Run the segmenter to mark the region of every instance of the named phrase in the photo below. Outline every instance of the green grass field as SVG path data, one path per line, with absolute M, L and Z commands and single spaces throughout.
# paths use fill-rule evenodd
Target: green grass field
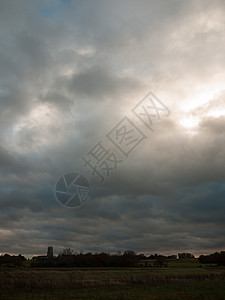
M 205 265 L 200 267 L 198 260 L 191 260 L 187 261 L 172 261 L 168 263 L 168 267 L 162 268 L 155 268 L 151 267 L 145 268 L 135 268 L 125 269 L 101 268 L 90 269 L 84 268 L 67 268 L 55 269 L 51 268 L 39 269 L 24 268 L 18 269 L 0 269 L 0 299 L 3 300 L 16 299 L 14 300 L 31 299 L 37 300 L 46 299 L 50 300 L 57 299 L 100 299 L 104 300 L 111 299 L 115 300 L 124 299 L 213 299 L 225 299 L 225 268 Z

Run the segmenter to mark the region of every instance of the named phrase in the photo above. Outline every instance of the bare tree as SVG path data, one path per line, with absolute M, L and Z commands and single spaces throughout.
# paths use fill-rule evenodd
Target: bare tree
M 59 255 L 62 256 L 66 256 L 73 255 L 74 254 L 74 250 L 73 250 L 70 248 L 66 248 L 60 252 Z

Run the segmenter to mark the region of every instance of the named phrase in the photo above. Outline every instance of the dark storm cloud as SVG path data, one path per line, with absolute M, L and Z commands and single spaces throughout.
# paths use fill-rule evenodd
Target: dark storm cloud
M 0 222 L 1 252 L 20 253 L 31 255 L 45 253 L 47 245 L 52 244 L 58 252 L 63 246 L 88 251 L 132 250 L 146 252 L 170 252 L 188 249 L 197 253 L 199 249 L 219 249 L 225 247 L 222 238 L 224 234 L 224 194 L 225 164 L 224 113 L 224 94 L 221 90 L 224 84 L 224 27 L 222 22 L 224 10 L 223 1 L 197 1 L 188 3 L 179 1 L 72 1 L 68 3 L 61 1 L 25 1 L 0 1 L 0 67 L 0 118 L 1 130 L 0 164 L 1 170 L 0 193 Z M 72 170 L 84 174 L 91 184 L 91 196 L 87 203 L 79 209 L 71 210 L 59 206 L 54 197 L 54 185 L 59 176 Z M 114 151 L 123 161 L 115 172 L 101 184 L 96 177 L 91 176 L 91 170 L 84 166 L 80 157 L 86 154 L 99 140 L 103 140 L 105 146 Z M 160 99 L 168 106 L 172 113 L 168 119 L 163 118 L 151 133 L 132 115 L 131 110 L 150 89 L 155 90 Z M 107 140 L 106 135 L 124 116 L 129 117 L 148 137 L 126 158 Z M 184 107 L 198 100 L 198 91 L 207 86 L 212 87 L 212 100 L 184 111 Z M 178 122 L 187 117 L 199 118 L 198 126 L 191 133 Z M 216 96 L 213 91 L 221 92 Z
M 108 96 L 112 96 L 116 97 L 120 93 L 134 89 L 139 87 L 138 81 L 131 78 L 119 78 L 118 76 L 114 76 L 106 70 L 104 70 L 94 67 L 93 68 L 85 70 L 85 72 L 74 75 L 70 83 L 69 88 L 77 94 L 86 95 L 92 98 L 96 98 L 96 100 L 100 100 Z M 114 99 L 114 103 L 115 101 L 118 99 Z
M 211 133 L 217 135 L 220 141 L 223 140 L 224 131 L 225 127 L 225 119 L 224 117 L 220 117 L 216 118 L 210 117 L 212 118 L 207 118 L 207 119 L 202 121 L 201 126 L 203 129 L 209 133 Z
M 51 91 L 47 93 L 47 94 L 43 99 L 43 101 L 50 103 L 54 103 L 54 105 L 63 111 L 70 112 L 71 106 L 73 105 L 73 101 L 72 100 L 68 98 L 63 95 L 53 91 L 52 93 Z

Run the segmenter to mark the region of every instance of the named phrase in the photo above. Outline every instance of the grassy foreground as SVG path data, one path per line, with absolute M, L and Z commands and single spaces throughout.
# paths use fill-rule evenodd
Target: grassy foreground
M 104 300 L 141 299 L 212 299 L 225 299 L 225 268 L 207 267 L 199 267 L 199 262 L 191 260 L 189 265 L 185 262 L 174 263 L 169 264 L 167 268 L 143 268 L 121 269 L 98 268 L 94 269 L 77 269 L 73 268 L 61 269 L 32 269 L 28 268 L 18 269 L 0 269 L 0 300 L 7 300 L 11 299 L 16 300 L 30 299 L 39 300 L 46 299 L 50 300 L 57 299 L 100 299 Z

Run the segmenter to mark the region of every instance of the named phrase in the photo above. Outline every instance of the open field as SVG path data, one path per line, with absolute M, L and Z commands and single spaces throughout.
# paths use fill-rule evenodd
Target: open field
M 57 299 L 122 299 L 214 299 L 225 299 L 225 268 L 210 266 L 205 266 L 200 267 L 197 260 L 188 261 L 170 262 L 166 268 L 113 268 L 94 268 L 90 269 L 84 268 L 65 268 L 57 269 L 51 268 L 33 269 L 29 268 L 13 269 L 0 269 L 0 299 L 3 300 L 13 299 L 17 300 L 28 299 L 46 299 L 50 300 Z

